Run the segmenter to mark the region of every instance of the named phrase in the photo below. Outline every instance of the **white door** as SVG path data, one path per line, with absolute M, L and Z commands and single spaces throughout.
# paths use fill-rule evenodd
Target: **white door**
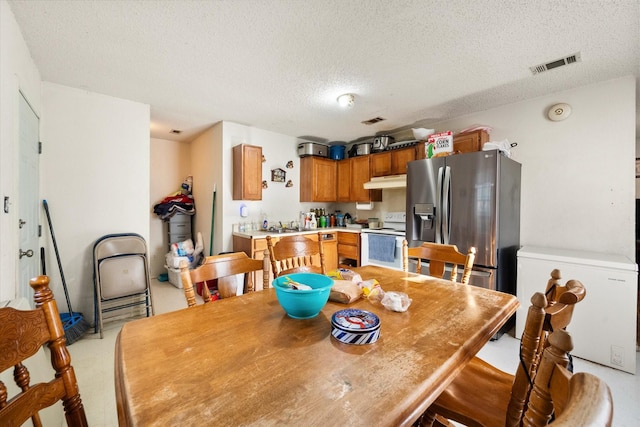
M 19 191 L 18 195 L 19 219 L 16 225 L 19 229 L 19 250 L 16 254 L 19 260 L 19 280 L 17 296 L 26 298 L 33 306 L 33 293 L 29 285 L 29 279 L 39 274 L 40 251 L 38 245 L 39 211 L 40 211 L 39 192 L 39 119 L 22 94 L 20 94 L 19 105 Z

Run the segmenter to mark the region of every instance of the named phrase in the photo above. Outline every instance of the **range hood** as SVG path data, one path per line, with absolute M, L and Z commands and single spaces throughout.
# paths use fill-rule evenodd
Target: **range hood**
M 399 188 L 405 188 L 407 184 L 407 174 L 401 175 L 395 175 L 379 177 L 374 177 L 368 182 L 364 183 L 364 189 L 376 189 Z

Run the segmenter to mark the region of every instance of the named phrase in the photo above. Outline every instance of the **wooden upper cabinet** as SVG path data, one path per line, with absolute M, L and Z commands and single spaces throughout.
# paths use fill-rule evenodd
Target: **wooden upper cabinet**
M 371 176 L 376 177 L 392 175 L 406 174 L 406 165 L 407 163 L 416 159 L 416 152 L 415 147 L 401 149 L 388 151 L 371 155 Z
M 391 151 L 382 152 L 370 155 L 371 159 L 371 177 L 377 177 L 391 175 L 392 153 Z
M 262 200 L 262 147 L 244 144 L 233 147 L 233 200 Z
M 455 153 L 465 153 L 470 152 L 481 151 L 484 143 L 489 141 L 489 135 L 486 131 L 480 130 L 475 131 L 467 133 L 460 135 L 454 136 L 453 144 L 454 144 L 453 148 Z
M 407 164 L 408 162 L 416 160 L 416 156 L 415 147 L 411 147 L 409 148 L 395 150 L 391 151 L 391 175 L 407 174 Z
M 364 183 L 369 181 L 371 176 L 370 169 L 371 171 L 370 162 L 372 156 L 368 155 L 369 156 L 361 156 L 350 158 L 351 182 L 351 190 L 350 201 L 357 202 L 382 201 L 382 190 L 368 190 L 363 187 Z
M 351 199 L 351 159 L 345 159 L 337 162 L 337 202 L 349 202 Z
M 470 152 L 481 151 L 484 143 L 489 141 L 489 134 L 483 130 L 478 130 L 476 131 L 470 132 L 460 135 L 454 136 L 453 143 L 453 154 L 457 154 Z M 416 159 L 423 159 L 427 158 L 427 142 L 421 142 L 417 145 L 416 152 Z
M 336 189 L 337 162 L 334 160 L 313 156 L 301 157 L 300 186 L 300 202 L 336 202 Z

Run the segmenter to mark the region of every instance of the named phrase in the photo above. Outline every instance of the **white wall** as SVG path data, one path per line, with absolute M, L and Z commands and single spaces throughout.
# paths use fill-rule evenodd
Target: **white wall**
M 240 222 L 253 222 L 260 223 L 262 211 L 267 215 L 270 224 L 283 223 L 298 219 L 298 213 L 301 209 L 300 198 L 300 159 L 297 154 L 297 138 L 252 127 L 245 126 L 229 122 L 224 122 L 224 148 L 225 164 L 230 166 L 224 169 L 225 174 L 224 178 L 225 194 L 224 216 L 225 220 L 223 242 L 231 251 L 231 225 Z M 232 148 L 241 143 L 260 146 L 265 160 L 262 164 L 262 180 L 267 182 L 267 188 L 262 188 L 262 201 L 244 201 L 232 200 L 233 178 L 235 172 L 232 167 Z M 286 182 L 271 182 L 271 170 L 277 168 L 285 170 L 286 174 Z M 244 203 L 248 208 L 249 214 L 247 218 L 240 218 L 240 208 Z M 292 180 L 293 187 L 285 187 L 287 180 Z M 294 168 L 287 168 L 286 165 L 291 160 Z
M 179 142 L 160 139 L 150 139 L 150 190 L 151 212 L 153 212 L 153 206 L 159 203 L 166 197 L 180 191 L 180 187 L 184 179 L 191 174 L 190 144 L 185 142 Z M 151 214 L 148 246 L 150 262 L 150 277 L 156 277 L 162 273 L 166 273 L 165 265 L 165 256 L 168 251 L 168 245 L 167 226 L 157 215 Z
M 48 201 L 73 310 L 83 312 L 91 322 L 93 313 L 93 246 L 96 240 L 106 234 L 130 232 L 139 234 L 149 242 L 149 217 L 151 213 L 149 151 L 150 109 L 147 105 L 45 82 L 42 86 L 43 114 L 41 124 L 41 138 L 44 144 L 41 160 L 41 196 Z M 44 226 L 42 245 L 46 248 L 47 264 L 53 271 L 55 264 L 54 251 L 48 231 Z M 55 295 L 63 295 L 59 274 L 52 274 L 52 289 Z
M 636 112 L 635 91 L 635 77 L 629 76 L 529 100 L 440 123 L 435 129 L 457 131 L 474 124 L 481 124 L 493 127 L 491 139 L 495 141 L 506 139 L 519 145 L 512 150 L 512 158 L 522 164 L 521 244 L 622 254 L 635 261 L 635 191 L 634 164 L 636 153 L 635 118 Z M 550 105 L 565 101 L 572 106 L 572 115 L 563 122 L 552 122 L 546 118 L 546 112 Z
M 242 222 L 259 222 L 261 213 L 265 212 L 272 223 L 293 221 L 298 219 L 298 212 L 304 208 L 329 206 L 325 204 L 299 203 L 300 183 L 300 160 L 297 154 L 298 138 L 239 124 L 225 121 L 217 124 L 194 140 L 191 144 L 193 174 L 194 178 L 194 196 L 196 204 L 196 230 L 202 232 L 205 245 L 205 252 L 209 253 L 213 191 L 215 185 L 216 191 L 216 198 L 213 254 L 232 250 L 232 239 L 233 225 Z M 267 181 L 268 188 L 263 190 L 261 201 L 238 201 L 232 199 L 233 181 L 233 173 L 232 148 L 239 144 L 245 144 L 261 146 L 265 161 L 262 167 L 263 180 Z M 286 171 L 286 179 L 293 182 L 293 187 L 286 187 L 284 183 L 271 182 L 271 169 L 280 168 Z M 240 208 L 243 204 L 247 206 L 249 213 L 247 218 L 240 217 Z M 285 167 L 289 161 L 293 161 L 293 168 Z
M 191 142 L 191 167 L 193 178 L 193 193 L 196 210 L 193 229 L 195 233 L 201 232 L 203 238 L 205 255 L 209 255 L 211 246 L 214 254 L 222 251 L 222 240 L 220 231 L 223 223 L 221 208 L 223 200 L 223 191 L 222 180 L 223 172 L 222 149 L 222 123 L 217 123 Z M 214 233 L 214 242 L 212 247 L 210 244 L 212 213 L 212 203 L 214 188 L 216 192 L 216 199 Z
M 41 116 L 40 76 L 13 15 L 6 1 L 0 1 L 0 170 L 0 187 L 2 199 L 8 196 L 10 201 L 9 214 L 0 209 L 0 301 L 15 298 L 18 284 L 17 262 L 18 236 L 18 213 L 19 199 L 17 178 L 18 174 L 18 114 L 19 91 L 23 93 L 37 115 Z

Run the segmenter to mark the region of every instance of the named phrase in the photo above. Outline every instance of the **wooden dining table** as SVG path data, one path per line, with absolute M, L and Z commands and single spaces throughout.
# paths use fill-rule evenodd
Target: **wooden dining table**
M 361 299 L 347 306 L 374 312 L 380 318 L 381 332 L 377 342 L 365 345 L 343 344 L 331 336 L 331 315 L 347 305 L 329 301 L 317 317 L 302 320 L 288 317 L 279 305 L 274 288 L 133 321 L 124 325 L 117 339 L 115 353 L 115 381 L 119 425 L 124 426 L 197 426 L 209 425 L 248 426 L 399 426 L 412 424 L 478 351 L 516 311 L 519 302 L 513 295 L 381 267 L 366 266 L 353 269 L 365 280 L 376 279 L 384 291 L 405 292 L 413 302 L 405 313 L 390 311 L 379 303 Z

